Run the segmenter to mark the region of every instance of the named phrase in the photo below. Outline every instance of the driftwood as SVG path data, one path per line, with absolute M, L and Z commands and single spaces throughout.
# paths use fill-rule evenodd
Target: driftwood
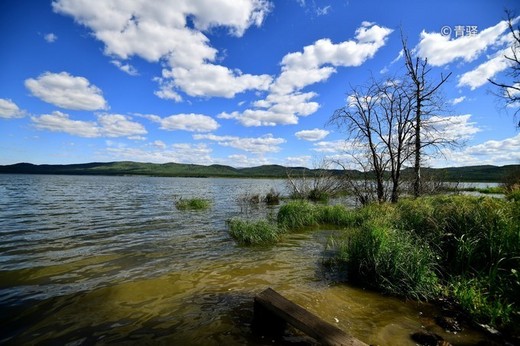
M 313 338 L 321 344 L 326 345 L 344 345 L 361 346 L 366 344 L 350 335 L 333 325 L 325 321 L 298 305 L 287 299 L 269 287 L 255 297 L 255 324 L 262 323 L 268 323 L 271 329 L 277 329 L 283 331 L 286 322 Z

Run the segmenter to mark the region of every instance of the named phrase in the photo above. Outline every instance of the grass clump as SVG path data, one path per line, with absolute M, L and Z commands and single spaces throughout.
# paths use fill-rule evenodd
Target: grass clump
M 200 198 L 196 198 L 186 199 L 180 198 L 175 204 L 176 208 L 179 210 L 203 210 L 207 209 L 211 206 L 211 202 L 209 200 Z
M 367 225 L 352 236 L 347 247 L 346 252 L 343 256 L 354 270 L 350 274 L 370 287 L 379 289 L 385 293 L 417 299 L 429 299 L 437 296 L 440 291 L 439 280 L 436 274 L 437 266 L 434 253 L 425 244 L 421 244 L 412 234 L 395 229 L 390 228 L 385 225 L 375 223 Z
M 228 221 L 229 233 L 237 242 L 243 245 L 267 245 L 276 243 L 283 232 L 274 224 L 266 220 L 245 220 L 237 218 L 233 218 Z
M 278 213 L 277 218 L 278 225 L 283 228 L 291 229 L 292 230 L 296 229 L 300 229 L 307 226 L 317 226 L 318 224 L 317 213 L 318 215 L 318 210 L 317 206 L 307 201 L 301 200 L 291 201 L 281 207 Z

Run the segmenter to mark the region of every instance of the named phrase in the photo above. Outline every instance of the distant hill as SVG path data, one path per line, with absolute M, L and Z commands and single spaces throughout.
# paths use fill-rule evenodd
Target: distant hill
M 160 164 L 124 161 L 120 162 L 108 162 L 104 163 L 98 162 L 81 164 L 59 165 L 36 165 L 28 163 L 22 163 L 0 166 L 0 173 L 9 174 L 31 174 L 86 175 L 114 175 L 118 176 L 129 175 L 139 175 L 173 177 L 206 177 L 285 178 L 289 169 L 293 175 L 312 174 L 313 170 L 302 167 L 286 167 L 278 165 L 264 165 L 256 167 L 242 168 L 235 168 L 223 165 L 212 165 L 206 166 L 202 165 L 171 163 Z M 437 169 L 425 168 L 424 174 L 434 174 L 447 181 L 463 181 L 498 182 L 502 180 L 505 175 L 520 169 L 520 165 L 496 166 L 485 165 L 481 166 L 458 167 Z M 333 169 L 332 174 L 341 174 L 344 172 Z M 361 173 L 354 171 L 349 172 L 355 176 Z

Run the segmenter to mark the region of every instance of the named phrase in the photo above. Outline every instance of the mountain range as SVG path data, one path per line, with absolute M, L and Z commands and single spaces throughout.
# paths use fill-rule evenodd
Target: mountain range
M 98 162 L 79 164 L 53 165 L 45 164 L 37 165 L 29 163 L 19 163 L 11 165 L 0 165 L 0 173 L 9 174 L 47 174 L 70 175 L 113 175 L 117 176 L 130 175 L 137 175 L 171 177 L 226 177 L 249 178 L 285 178 L 288 172 L 295 176 L 304 174 L 311 175 L 319 170 L 302 167 L 286 167 L 278 165 L 267 165 L 245 168 L 238 168 L 222 165 L 211 165 L 207 166 L 190 164 L 170 163 L 158 164 L 123 161 L 121 162 Z M 495 166 L 487 165 L 474 166 L 441 168 L 423 168 L 423 174 L 435 175 L 446 181 L 500 182 L 507 175 L 520 169 L 520 165 Z M 360 178 L 362 173 L 358 171 L 349 171 L 351 176 Z M 343 170 L 329 170 L 333 174 L 342 174 Z M 410 173 L 410 168 L 402 173 Z

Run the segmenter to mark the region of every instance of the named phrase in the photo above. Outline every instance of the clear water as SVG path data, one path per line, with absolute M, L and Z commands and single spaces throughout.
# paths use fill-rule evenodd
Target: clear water
M 483 337 L 470 329 L 457 335 L 445 333 L 433 325 L 434 307 L 383 296 L 335 282 L 321 264 L 330 230 L 320 230 L 290 235 L 279 245 L 268 248 L 249 248 L 237 246 L 227 233 L 226 220 L 237 215 L 252 217 L 273 215 L 277 209 L 247 207 L 238 201 L 241 196 L 266 193 L 272 188 L 284 192 L 284 180 L 163 178 L 138 177 L 0 175 L 0 344 L 84 344 L 251 345 L 274 344 L 253 333 L 250 327 L 253 296 L 268 286 L 367 343 L 383 345 L 414 345 L 408 335 L 425 328 L 437 332 L 454 344 L 474 344 Z M 203 197 L 212 200 L 212 207 L 205 211 L 180 211 L 175 208 L 175 198 Z M 297 338 L 281 340 L 285 343 L 306 341 Z

